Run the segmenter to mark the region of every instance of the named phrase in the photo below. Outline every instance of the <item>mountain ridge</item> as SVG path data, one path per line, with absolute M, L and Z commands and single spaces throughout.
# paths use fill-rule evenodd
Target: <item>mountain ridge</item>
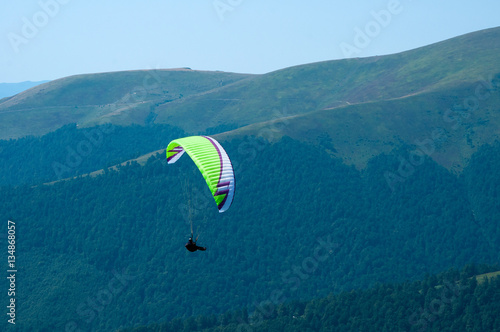
M 27 81 L 15 83 L 0 83 L 0 104 L 4 98 L 8 98 L 13 96 L 26 90 L 38 85 L 49 82 L 48 80 L 44 80 L 40 81 Z
M 390 99 L 439 87 L 474 81 L 483 76 L 487 76 L 500 61 L 500 28 L 492 28 L 467 34 L 416 49 L 384 56 L 325 61 L 310 64 L 298 65 L 259 75 L 200 71 L 186 69 L 142 70 L 70 76 L 44 84 L 36 90 L 27 91 L 0 103 L 0 118 L 9 110 L 29 110 L 41 106 L 49 108 L 47 112 L 60 119 L 60 125 L 66 124 L 69 119 L 83 126 L 87 124 L 101 124 L 107 122 L 123 125 L 134 123 L 143 124 L 150 111 L 157 114 L 155 121 L 159 123 L 167 123 L 178 126 L 188 132 L 200 132 L 224 122 L 235 123 L 239 126 L 269 120 L 265 113 L 274 108 L 288 107 L 291 113 L 297 114 L 341 104 Z M 109 104 L 114 104 L 115 108 L 126 105 L 128 111 L 117 114 L 110 119 L 98 120 L 102 113 L 112 113 Z M 63 119 L 70 109 L 74 107 L 86 107 L 84 114 Z M 66 109 L 49 111 L 50 107 L 63 107 Z M 37 130 L 19 135 L 43 133 Z M 88 92 L 85 96 L 78 95 L 78 91 Z M 143 96 L 136 96 L 139 89 Z M 194 116 L 200 121 L 189 120 Z M 196 96 L 194 92 L 206 92 Z M 212 78 L 212 84 L 207 83 Z
M 415 49 L 390 55 L 318 62 L 290 67 L 259 75 L 201 71 L 194 71 L 187 68 L 167 70 L 146 70 L 78 75 L 49 82 L 0 102 L 0 125 L 3 139 L 27 135 L 40 135 L 68 123 L 77 123 L 80 128 L 110 123 L 123 126 L 134 125 L 169 124 L 180 128 L 190 135 L 210 133 L 223 140 L 244 135 L 258 136 L 266 132 L 272 141 L 285 135 L 308 142 L 329 141 L 327 150 L 335 153 L 348 163 L 362 169 L 370 158 L 380 153 L 389 153 L 400 145 L 415 145 L 419 141 L 431 139 L 433 130 L 441 130 L 448 144 L 446 151 L 437 150 L 430 156 L 446 168 L 460 170 L 477 146 L 498 140 L 500 123 L 497 114 L 500 83 L 500 28 L 491 28 L 467 34 Z

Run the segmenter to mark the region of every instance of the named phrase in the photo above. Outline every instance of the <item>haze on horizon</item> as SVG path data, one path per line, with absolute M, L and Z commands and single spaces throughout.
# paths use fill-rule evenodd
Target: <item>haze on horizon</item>
M 479 30 L 499 26 L 500 1 L 484 0 L 480 4 L 471 2 L 416 0 L 365 0 L 354 3 L 322 0 L 311 3 L 295 0 L 290 1 L 278 0 L 272 2 L 236 0 L 209 0 L 194 4 L 178 1 L 119 2 L 114 0 L 103 3 L 96 0 L 81 2 L 70 0 L 29 0 L 21 2 L 1 2 L 0 9 L 4 16 L 0 22 L 0 82 L 16 82 L 50 80 L 77 74 L 128 70 L 188 67 L 198 70 L 214 70 L 260 74 L 292 66 L 320 61 L 397 53 Z

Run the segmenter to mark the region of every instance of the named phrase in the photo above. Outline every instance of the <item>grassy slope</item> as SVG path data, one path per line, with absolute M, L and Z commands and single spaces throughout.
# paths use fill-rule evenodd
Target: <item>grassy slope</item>
M 500 276 L 500 271 L 495 271 L 497 272 L 492 272 L 475 276 L 476 280 L 480 283 L 482 283 L 486 281 L 486 280 L 490 280 L 493 278 Z
M 471 155 L 481 144 L 494 142 L 500 138 L 500 91 L 491 92 L 490 97 L 480 102 L 474 112 L 448 113 L 454 105 L 472 95 L 479 82 L 466 86 L 451 90 L 423 93 L 408 97 L 375 102 L 371 102 L 345 106 L 332 109 L 326 109 L 252 125 L 214 136 L 223 141 L 247 135 L 258 135 L 275 141 L 284 135 L 321 145 L 321 138 L 326 136 L 331 139 L 330 146 L 324 146 L 348 163 L 362 168 L 370 158 L 381 153 L 388 153 L 402 144 L 416 145 L 420 142 L 429 142 L 435 149 L 428 154 L 439 163 L 449 169 L 454 168 L 460 170 Z
M 186 131 L 196 133 L 225 122 L 242 126 L 275 119 L 283 116 L 302 114 L 323 109 L 372 101 L 384 100 L 437 90 L 446 93 L 446 89 L 452 89 L 459 85 L 476 81 L 481 77 L 487 77 L 500 71 L 497 66 L 500 61 L 500 29 L 491 29 L 462 36 L 429 46 L 406 52 L 387 56 L 322 62 L 288 68 L 249 79 L 208 94 L 193 96 L 181 101 L 163 105 L 158 110 L 157 122 L 167 122 L 181 127 Z
M 153 111 L 155 123 L 166 123 L 178 126 L 190 133 L 196 134 L 217 126 L 230 126 L 243 128 L 217 136 L 222 139 L 245 135 L 263 135 L 271 139 L 278 138 L 285 134 L 303 140 L 317 143 L 320 136 L 331 140 L 330 150 L 337 153 L 347 162 L 362 167 L 369 158 L 403 144 L 415 144 L 416 140 L 431 139 L 433 130 L 444 129 L 446 146 L 432 155 L 440 164 L 450 168 L 459 168 L 477 146 L 498 138 L 498 90 L 482 100 L 472 116 L 454 115 L 463 117 L 459 126 L 444 117 L 448 109 L 474 95 L 480 79 L 489 79 L 500 72 L 500 27 L 476 32 L 410 51 L 387 56 L 323 62 L 293 67 L 262 75 L 251 75 L 183 70 L 137 71 L 75 76 L 51 82 L 24 92 L 0 103 L 0 127 L 3 138 L 47 132 L 69 122 L 91 125 L 107 122 L 123 125 L 134 123 L 144 124 Z M 19 111 L 24 115 L 24 120 L 19 122 Z
M 364 75 L 351 76 L 352 91 L 340 84 L 336 93 L 344 96 L 336 102 L 330 98 L 331 107 L 327 102 L 317 106 L 318 110 L 296 115 L 289 111 L 287 116 L 249 125 L 217 136 L 221 141 L 250 134 L 264 137 L 277 140 L 284 134 L 294 138 L 316 143 L 327 134 L 331 140 L 336 153 L 348 163 L 363 167 L 368 159 L 380 153 L 386 153 L 403 144 L 414 145 L 425 140 L 432 140 L 437 150 L 430 154 L 438 163 L 448 168 L 460 170 L 466 161 L 478 146 L 500 139 L 500 119 L 498 114 L 500 102 L 500 80 L 497 75 L 500 71 L 500 29 L 496 28 L 466 35 L 419 49 L 389 56 L 354 60 L 360 62 L 355 67 L 362 68 L 366 78 L 377 76 L 374 80 L 360 79 Z M 496 89 L 487 95 L 482 80 L 488 83 L 495 77 Z M 463 105 L 471 100 L 478 102 L 474 109 L 464 109 Z M 437 129 L 440 134 L 439 138 L 432 137 Z M 455 105 L 462 105 L 462 110 L 454 110 Z M 331 67 L 345 62 L 331 62 Z M 483 98 L 475 99 L 478 91 Z M 315 65 L 320 68 L 325 63 Z M 492 45 L 484 49 L 483 45 Z
M 469 96 L 474 94 L 474 90 L 480 83 L 473 84 L 452 90 L 428 92 L 406 97 L 377 102 L 369 102 L 316 111 L 304 114 L 279 118 L 246 126 L 235 130 L 211 136 L 222 142 L 246 136 L 260 136 L 275 142 L 285 135 L 314 144 L 322 145 L 331 153 L 341 158 L 348 164 L 363 168 L 368 160 L 381 153 L 389 153 L 402 144 L 418 146 L 418 142 L 426 142 L 424 148 L 431 152 L 429 156 L 442 166 L 460 172 L 470 157 L 482 144 L 491 143 L 500 138 L 500 90 L 491 93 L 490 97 L 481 101 L 477 109 L 462 116 L 454 113 L 458 121 L 450 121 L 446 116 L 447 110 L 453 105 Z M 151 155 L 164 152 L 163 148 L 134 159 L 123 162 L 122 165 L 135 161 L 143 165 Z M 327 145 L 322 140 L 325 136 L 332 140 Z M 103 169 L 90 174 L 91 176 L 102 174 Z M 400 155 L 404 158 L 409 158 L 409 155 Z M 434 136 L 439 132 L 439 137 Z
M 91 125 L 109 122 L 116 124 L 128 124 L 135 123 L 144 124 L 150 112 L 154 111 L 157 105 L 207 91 L 249 77 L 250 75 L 219 72 L 206 72 L 186 70 L 152 70 L 148 71 L 132 71 L 81 75 L 73 76 L 53 81 L 30 89 L 10 98 L 3 99 L 0 105 L 0 138 L 8 138 L 29 135 L 40 135 L 54 130 L 65 124 L 77 122 L 81 125 Z

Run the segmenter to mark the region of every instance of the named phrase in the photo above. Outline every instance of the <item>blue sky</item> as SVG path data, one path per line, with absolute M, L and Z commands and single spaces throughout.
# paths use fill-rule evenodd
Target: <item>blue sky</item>
M 295 65 L 351 57 L 362 57 L 395 53 L 426 45 L 473 31 L 500 26 L 500 0 L 467 1 L 452 0 L 318 0 L 314 1 L 282 0 L 149 0 L 142 1 L 122 0 L 24 0 L 20 1 L 1 1 L 0 6 L 0 82 L 12 82 L 50 80 L 77 74 L 126 70 L 188 67 L 199 70 L 217 70 L 245 73 L 264 73 Z

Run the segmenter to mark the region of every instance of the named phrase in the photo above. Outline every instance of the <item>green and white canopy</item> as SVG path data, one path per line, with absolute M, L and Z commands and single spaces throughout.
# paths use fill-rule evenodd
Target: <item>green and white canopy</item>
M 168 164 L 173 164 L 186 152 L 194 162 L 204 177 L 221 214 L 230 207 L 234 197 L 235 183 L 234 171 L 230 160 L 226 152 L 216 140 L 207 136 L 192 136 L 171 141 L 166 150 Z

